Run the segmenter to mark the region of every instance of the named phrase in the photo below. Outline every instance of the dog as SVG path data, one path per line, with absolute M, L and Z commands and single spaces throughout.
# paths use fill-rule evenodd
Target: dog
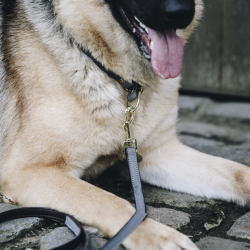
M 82 223 L 98 228 L 107 237 L 113 237 L 132 216 L 136 211 L 130 203 L 80 179 L 80 177 L 94 176 L 120 160 L 124 160 L 123 143 L 127 135 L 123 128 L 125 110 L 127 106 L 127 92 L 123 90 L 117 81 L 111 78 L 102 70 L 80 49 L 80 45 L 105 67 L 128 81 L 134 81 L 143 84 L 145 90 L 132 127 L 134 136 L 138 141 L 138 149 L 145 159 L 139 164 L 142 181 L 161 187 L 205 197 L 234 201 L 241 205 L 248 204 L 250 196 L 250 169 L 238 163 L 201 153 L 180 143 L 176 136 L 176 125 L 178 113 L 177 100 L 184 45 L 201 18 L 203 7 L 202 0 L 10 0 L 2 0 L 1 5 L 1 31 L 0 140 L 0 166 L 1 185 L 3 194 L 15 202 L 23 206 L 49 207 L 72 215 Z M 187 237 L 173 229 L 147 218 L 123 243 L 126 248 L 134 250 L 176 250 L 180 249 L 193 250 L 198 249 Z

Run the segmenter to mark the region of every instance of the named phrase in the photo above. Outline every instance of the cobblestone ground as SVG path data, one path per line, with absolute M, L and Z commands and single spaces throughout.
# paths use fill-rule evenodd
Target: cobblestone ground
M 210 200 L 181 193 L 173 192 L 144 184 L 143 187 L 149 217 L 171 226 L 184 233 L 194 241 L 201 250 L 245 250 L 250 249 L 250 214 L 247 208 L 240 207 L 232 203 L 225 202 L 218 200 Z M 212 155 L 219 156 L 242 163 L 246 165 L 250 166 L 250 103 L 219 103 L 206 98 L 199 97 L 181 96 L 179 100 L 180 112 L 180 120 L 178 126 L 179 137 L 182 142 L 200 151 L 208 153 Z M 30 218 L 11 221 L 0 225 L 0 250 L 20 249 L 22 250 L 39 249 L 46 250 L 61 244 L 71 239 L 73 235 L 67 228 L 57 223 L 36 218 Z M 116 172 L 116 168 L 112 168 L 97 179 L 91 182 L 96 185 L 117 195 L 128 200 L 133 203 L 130 183 Z M 89 250 L 97 250 L 107 241 L 94 233 L 95 229 L 87 228 L 91 232 L 90 237 Z M 15 206 L 4 204 L 0 201 L 0 212 L 15 208 Z M 125 249 L 121 247 L 118 249 Z

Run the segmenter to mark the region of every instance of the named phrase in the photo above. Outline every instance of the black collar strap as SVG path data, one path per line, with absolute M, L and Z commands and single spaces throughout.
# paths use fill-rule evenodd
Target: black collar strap
M 117 74 L 110 70 L 105 68 L 100 62 L 93 57 L 91 52 L 88 50 L 87 50 L 80 45 L 77 46 L 97 65 L 97 66 L 111 78 L 112 78 L 117 81 L 124 90 L 128 92 L 128 94 L 127 98 L 130 103 L 138 98 L 138 94 L 142 87 L 140 84 L 134 81 L 131 82 L 127 81 Z

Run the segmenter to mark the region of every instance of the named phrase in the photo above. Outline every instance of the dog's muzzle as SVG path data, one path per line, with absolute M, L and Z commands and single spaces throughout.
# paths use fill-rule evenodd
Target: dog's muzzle
M 165 23 L 165 27 L 176 29 L 183 29 L 187 27 L 192 21 L 194 17 L 195 11 L 195 7 L 194 0 L 164 0 L 162 4 L 161 11 L 162 16 Z

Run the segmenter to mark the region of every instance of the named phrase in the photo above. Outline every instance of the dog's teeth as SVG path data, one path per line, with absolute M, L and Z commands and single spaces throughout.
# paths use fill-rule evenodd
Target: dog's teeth
M 134 29 L 133 27 L 133 33 L 137 32 L 136 31 L 135 27 Z
M 147 28 L 144 24 L 140 22 L 141 23 L 139 23 L 142 28 L 146 29 Z
M 139 22 L 140 24 L 140 20 L 135 16 L 134 15 L 135 20 Z
M 134 17 L 135 19 L 143 29 L 145 29 L 148 34 L 148 27 L 147 29 L 146 25 L 144 25 L 135 15 Z
M 150 44 L 150 49 L 153 50 L 154 44 L 154 42 L 152 40 Z

